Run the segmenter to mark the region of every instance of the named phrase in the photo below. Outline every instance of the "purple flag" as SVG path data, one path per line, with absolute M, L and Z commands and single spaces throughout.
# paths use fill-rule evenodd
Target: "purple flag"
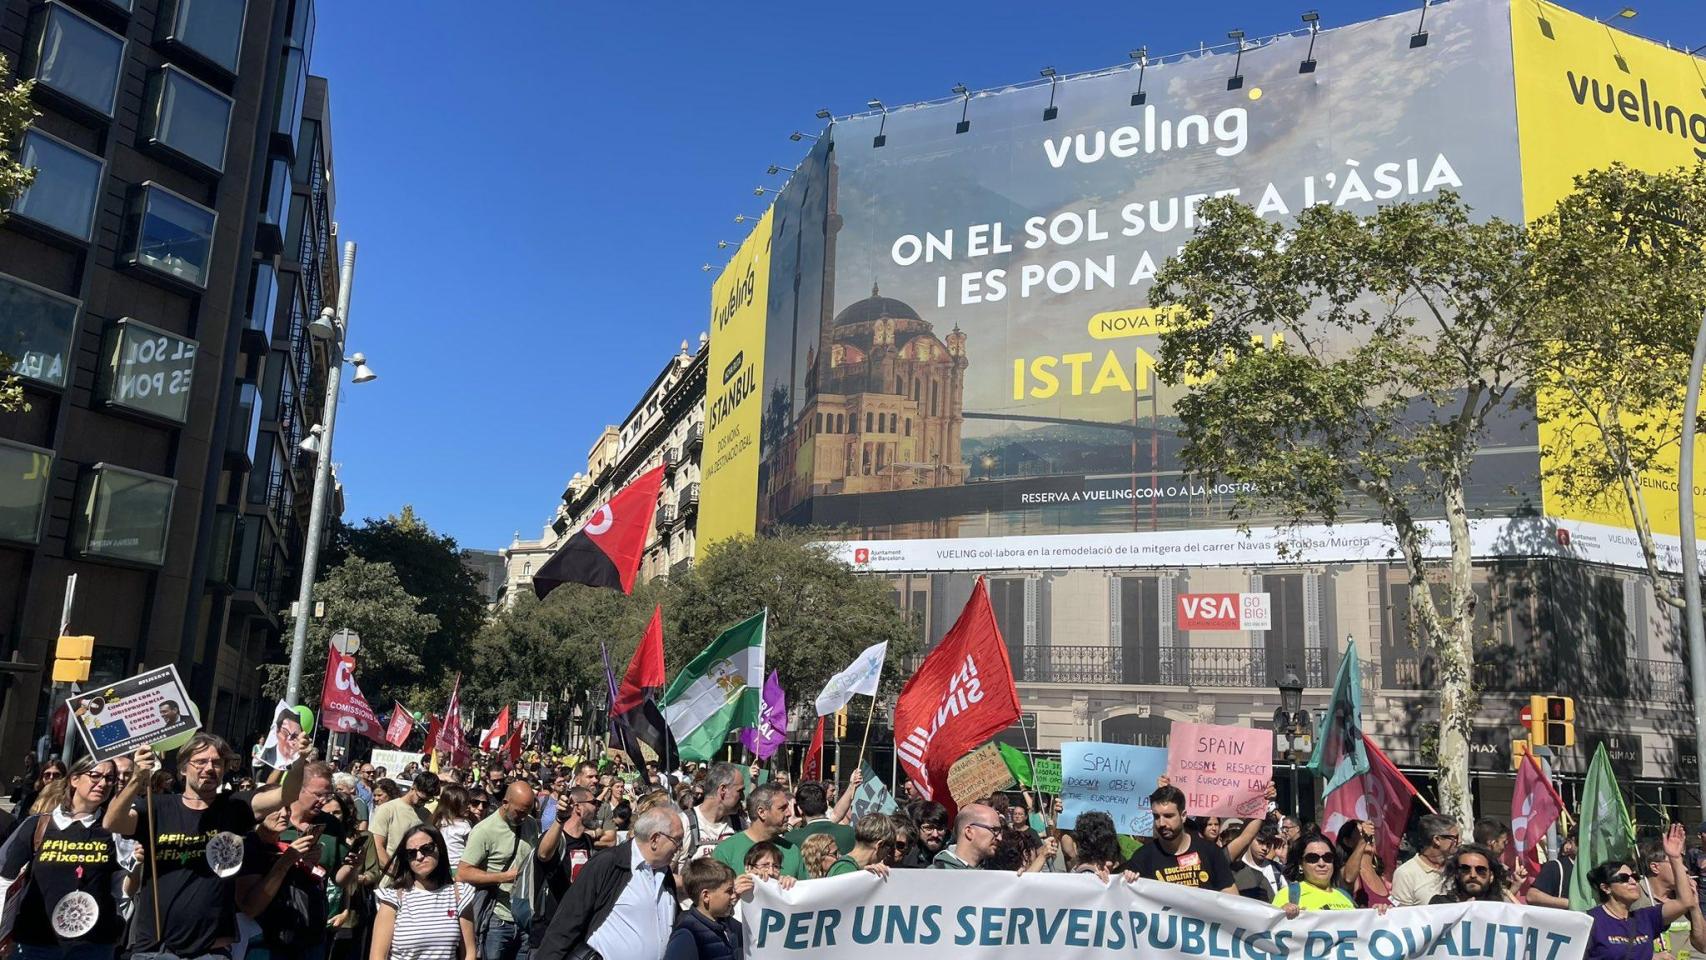
M 761 760 L 768 760 L 785 740 L 787 731 L 787 717 L 783 691 L 778 672 L 773 670 L 767 679 L 762 692 L 762 706 L 756 727 L 743 729 L 740 736 L 744 746 Z

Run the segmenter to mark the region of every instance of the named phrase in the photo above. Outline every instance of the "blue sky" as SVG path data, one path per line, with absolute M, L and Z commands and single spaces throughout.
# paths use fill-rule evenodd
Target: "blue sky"
M 671 352 L 706 329 L 710 278 L 699 266 L 727 259 L 715 242 L 744 236 L 732 217 L 763 209 L 753 192 L 771 162 L 791 166 L 806 145 L 788 140 L 790 130 L 816 131 L 818 107 L 850 114 L 874 96 L 892 105 L 945 96 L 957 81 L 976 89 L 1033 79 L 1045 64 L 1067 73 L 1114 65 L 1140 44 L 1159 55 L 1222 42 L 1234 27 L 1256 37 L 1293 29 L 1306 6 L 1241 0 L 1195 3 L 972 4 L 600 5 L 534 0 L 489 4 L 413 0 L 401 3 L 321 3 L 312 68 L 330 81 L 341 236 L 360 245 L 351 316 L 351 349 L 365 351 L 381 379 L 344 390 L 335 445 L 350 519 L 393 512 L 406 503 L 468 548 L 506 546 L 513 532 L 536 538 L 598 430 L 621 420 Z M 1674 44 L 1706 44 L 1698 0 L 1646 0 L 1626 29 Z M 1318 2 L 1324 27 L 1419 8 L 1416 1 Z M 1590 16 L 1612 15 L 1624 4 L 1584 0 L 1565 5 Z

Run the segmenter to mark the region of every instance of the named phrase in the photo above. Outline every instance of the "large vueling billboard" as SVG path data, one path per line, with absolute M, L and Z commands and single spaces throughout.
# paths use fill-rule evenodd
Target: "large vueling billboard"
M 1527 26 L 1507 0 L 1461 0 L 1429 10 L 1426 43 L 1416 43 L 1413 15 L 1375 20 L 1258 46 L 1038 83 L 833 123 L 776 204 L 755 523 L 840 525 L 864 539 L 847 547 L 852 559 L 878 570 L 1262 561 L 1273 558 L 1277 539 L 1251 550 L 1228 515 L 1231 492 L 1201 488 L 1182 477 L 1175 403 L 1185 388 L 1159 382 L 1153 370 L 1167 318 L 1147 306 L 1154 272 L 1192 235 L 1196 207 L 1207 197 L 1232 194 L 1282 221 L 1314 203 L 1360 212 L 1455 190 L 1482 216 L 1522 220 L 1525 199 L 1512 33 Z M 1540 445 L 1532 417 L 1517 412 L 1490 427 L 1470 487 L 1482 553 L 1531 552 L 1547 532 L 1528 522 L 1514 539 L 1506 519 L 1541 514 Z M 1387 544 L 1377 527 L 1355 518 L 1319 533 L 1330 559 L 1381 559 Z

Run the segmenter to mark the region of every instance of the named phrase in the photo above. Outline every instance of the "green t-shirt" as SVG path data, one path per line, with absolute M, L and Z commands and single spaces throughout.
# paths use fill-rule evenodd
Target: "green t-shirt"
M 388 856 L 394 856 L 405 834 L 411 827 L 425 823 L 420 810 L 402 798 L 397 798 L 380 805 L 373 813 L 369 823 L 369 832 L 384 839 L 385 848 Z
M 833 862 L 826 875 L 831 877 L 854 873 L 863 869 L 849 856 L 840 856 Z
M 837 824 L 825 819 L 812 821 L 786 834 L 788 840 L 797 846 L 802 845 L 808 837 L 821 833 L 829 834 L 835 842 L 839 854 L 846 855 L 852 851 L 855 841 L 854 831 L 852 827 L 844 824 Z
M 538 821 L 530 816 L 514 827 L 502 817 L 501 809 L 485 818 L 470 831 L 460 862 L 488 872 L 504 872 L 514 867 L 523 868 L 527 858 L 532 858 L 540 838 Z M 515 922 L 508 902 L 515 883 L 502 883 L 493 891 L 494 913 L 501 921 Z
M 713 850 L 713 857 L 727 865 L 739 875 L 747 872 L 744 862 L 747 853 L 756 842 L 744 831 L 740 831 L 720 842 Z M 780 836 L 770 841 L 781 851 L 782 857 L 780 873 L 801 880 L 808 879 L 798 847 L 785 836 Z

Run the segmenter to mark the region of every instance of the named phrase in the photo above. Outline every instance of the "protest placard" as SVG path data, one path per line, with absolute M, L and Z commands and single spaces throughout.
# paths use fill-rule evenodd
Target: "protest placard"
M 370 761 L 375 768 L 385 768 L 387 778 L 398 778 L 409 763 L 426 764 L 425 755 L 418 751 L 374 749 L 371 754 Z
M 312 728 L 312 720 L 303 718 L 303 708 L 292 706 L 281 700 L 276 703 L 274 713 L 266 736 L 256 762 L 260 766 L 283 769 L 290 766 L 297 758 L 296 737 L 305 730 Z
M 1592 918 L 1582 913 L 1502 902 L 1482 901 L 1377 910 L 1305 911 L 1294 917 L 1250 899 L 1150 880 L 1105 882 L 1093 875 L 972 870 L 955 872 L 946 883 L 941 871 L 895 870 L 881 878 L 864 871 L 792 885 L 757 883 L 744 913 L 745 956 L 758 960 L 803 957 L 820 960 L 932 960 L 946 956 L 1006 960 L 1070 960 L 1128 956 L 1148 960 L 1377 958 L 1387 960 L 1480 956 L 1508 960 L 1582 960 L 1589 946 Z
M 108 685 L 80 692 L 67 699 L 67 707 L 89 753 L 99 761 L 127 755 L 142 746 L 183 739 L 201 727 L 199 714 L 182 684 L 175 667 L 168 665 Z
M 1061 760 L 1054 758 L 1037 758 L 1034 762 L 1035 785 L 1038 790 L 1046 794 L 1059 794 L 1061 787 Z
M 1192 816 L 1235 816 L 1246 819 L 1267 813 L 1266 789 L 1272 777 L 1273 733 L 1268 730 L 1243 727 L 1182 722 L 1174 722 L 1169 740 L 1167 774 L 1171 783 L 1186 794 L 1186 809 Z
M 995 743 L 988 743 L 961 758 L 950 768 L 948 780 L 949 790 L 956 805 L 962 806 L 1014 785 L 1015 779 Z
M 1072 829 L 1080 812 L 1101 811 L 1111 815 L 1117 832 L 1137 836 L 1149 836 L 1153 822 L 1148 799 L 1167 767 L 1167 749 L 1160 747 L 1147 747 L 1082 741 L 1062 743 L 1060 797 L 1063 809 L 1057 824 L 1063 829 Z

